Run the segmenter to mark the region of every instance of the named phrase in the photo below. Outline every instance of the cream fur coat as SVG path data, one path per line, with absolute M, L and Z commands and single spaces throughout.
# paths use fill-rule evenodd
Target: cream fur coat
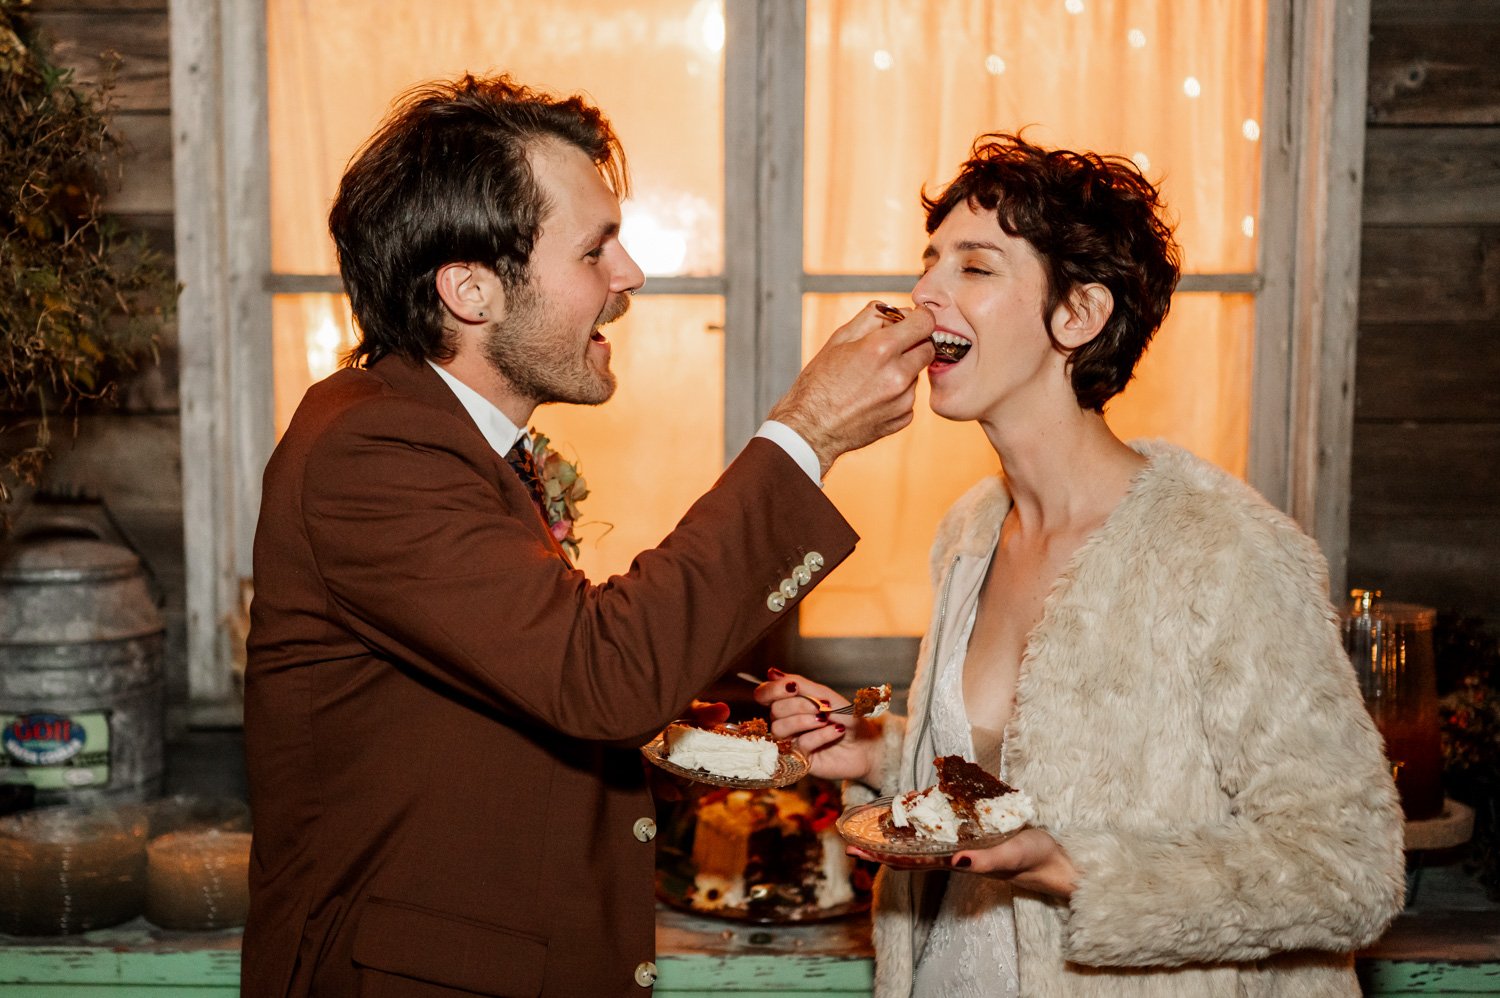
M 1403 904 L 1402 817 L 1380 741 L 1365 711 L 1327 599 L 1326 565 L 1312 540 L 1244 484 L 1170 444 L 1134 443 L 1149 463 L 1107 522 L 1080 548 L 1055 586 L 1026 648 L 1004 754 L 1007 780 L 1034 796 L 1041 825 L 1063 845 L 1080 873 L 1070 903 L 1017 891 L 1015 907 L 1022 995 L 1177 998 L 1358 996 L 1350 953 L 1377 938 Z M 936 782 L 923 721 L 936 663 L 945 662 L 978 592 L 1010 501 L 1000 478 L 982 481 L 954 506 L 939 528 L 931 559 L 938 597 L 910 696 L 911 720 L 889 719 L 879 793 L 897 793 Z M 930 875 L 884 870 L 878 881 L 875 911 L 878 998 L 908 995 L 926 924 L 912 913 Z

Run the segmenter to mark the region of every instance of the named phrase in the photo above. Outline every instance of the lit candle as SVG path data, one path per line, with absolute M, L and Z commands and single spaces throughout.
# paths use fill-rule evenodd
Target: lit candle
M 171 929 L 204 930 L 243 926 L 248 908 L 248 869 L 251 834 L 213 830 L 176 831 L 156 838 L 147 846 L 148 866 L 145 912 L 147 919 L 158 926 Z
M 65 935 L 116 925 L 141 913 L 145 873 L 146 815 L 137 807 L 77 806 L 48 808 L 0 819 L 0 931 L 17 935 Z

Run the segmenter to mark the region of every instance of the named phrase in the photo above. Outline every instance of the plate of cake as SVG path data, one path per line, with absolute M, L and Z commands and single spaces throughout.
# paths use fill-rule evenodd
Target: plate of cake
M 764 719 L 753 719 L 744 722 L 701 726 L 685 722 L 674 722 L 641 750 L 648 760 L 669 773 L 698 782 L 739 789 L 771 789 L 789 786 L 807 775 L 810 766 L 806 756 L 786 742 L 772 739 Z
M 952 755 L 935 759 L 939 782 L 932 786 L 894 797 L 886 797 L 847 809 L 838 821 L 838 832 L 848 842 L 877 859 L 942 858 L 963 850 L 992 846 L 1007 839 L 1035 820 L 1035 807 L 1030 797 L 960 756 Z

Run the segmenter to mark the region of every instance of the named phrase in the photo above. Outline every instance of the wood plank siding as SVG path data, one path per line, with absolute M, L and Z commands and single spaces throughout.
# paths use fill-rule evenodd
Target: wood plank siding
M 1373 4 L 1369 72 L 1362 266 L 1350 510 L 1349 583 L 1386 590 L 1389 596 L 1500 622 L 1500 361 L 1500 59 L 1500 2 L 1490 0 L 1378 0 Z

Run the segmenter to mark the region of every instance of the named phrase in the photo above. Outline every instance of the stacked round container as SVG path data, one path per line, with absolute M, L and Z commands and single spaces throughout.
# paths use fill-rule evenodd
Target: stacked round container
M 139 558 L 126 547 L 76 535 L 26 537 L 8 547 L 0 561 L 0 782 L 33 784 L 38 805 L 103 801 L 143 801 L 161 793 L 163 768 L 163 623 Z

